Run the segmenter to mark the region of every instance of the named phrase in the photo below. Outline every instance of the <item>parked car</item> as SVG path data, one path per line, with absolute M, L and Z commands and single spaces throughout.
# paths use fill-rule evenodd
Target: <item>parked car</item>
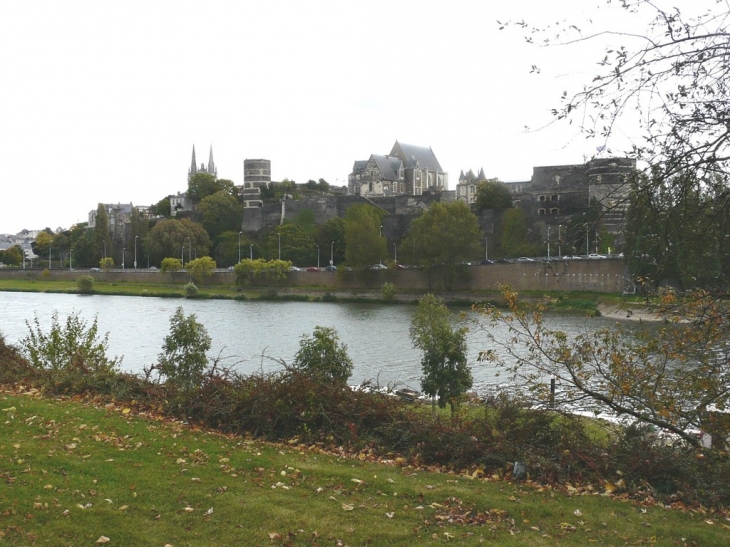
M 90 268 L 90 272 L 96 272 L 94 273 L 101 272 L 101 269 L 97 267 L 92 267 L 94 268 Z
M 607 256 L 595 253 L 592 253 L 588 255 L 589 260 L 590 259 L 605 259 L 606 257 Z
M 484 259 L 480 261 L 480 265 L 490 265 L 495 263 L 491 260 L 488 259 Z
M 534 262 L 534 260 L 528 257 L 519 257 L 517 260 L 517 262 Z
M 319 272 L 321 271 L 320 268 L 316 267 L 309 267 L 305 269 L 307 270 L 305 271 L 310 272 Z
M 297 272 L 302 271 L 302 268 L 297 267 L 293 265 L 289 268 L 290 273 L 291 272 Z
M 329 265 L 325 267 L 325 271 L 329 272 L 333 272 L 337 271 L 337 267 L 334 265 Z
M 514 263 L 510 260 L 503 258 L 496 260 L 496 263 L 501 264 L 511 264 Z
M 387 270 L 387 266 L 383 264 L 379 263 L 372 266 L 371 267 L 372 270 Z
M 235 270 L 234 266 L 229 266 L 227 269 L 227 271 L 231 272 Z

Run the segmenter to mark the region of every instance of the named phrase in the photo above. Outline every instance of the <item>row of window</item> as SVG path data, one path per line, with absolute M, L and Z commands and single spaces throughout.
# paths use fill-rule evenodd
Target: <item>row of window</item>
M 555 207 L 549 209 L 549 214 L 551 215 L 555 215 L 559 214 L 559 208 Z M 539 210 L 538 208 L 538 215 L 544 215 L 548 214 L 548 210 L 544 208 L 540 208 Z
M 557 194 L 553 194 L 549 196 L 545 195 L 539 195 L 538 201 L 542 202 L 551 201 L 559 201 L 560 196 Z

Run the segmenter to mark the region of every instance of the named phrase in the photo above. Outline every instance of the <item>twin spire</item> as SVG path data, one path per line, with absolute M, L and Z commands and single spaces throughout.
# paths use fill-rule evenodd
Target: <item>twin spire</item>
M 209 160 L 207 166 L 202 162 L 198 168 L 196 159 L 195 146 L 193 145 L 192 153 L 191 166 L 189 172 L 189 177 L 199 172 L 207 173 L 212 175 L 217 178 L 217 169 L 214 162 L 213 155 L 212 146 L 211 144 L 209 155 Z

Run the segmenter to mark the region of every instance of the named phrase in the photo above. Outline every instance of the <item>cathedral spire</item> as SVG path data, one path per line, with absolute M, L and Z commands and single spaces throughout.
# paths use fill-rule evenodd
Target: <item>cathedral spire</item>
M 208 173 L 213 175 L 217 177 L 217 170 L 215 167 L 213 156 L 212 148 L 212 144 L 211 143 L 209 155 L 209 160 L 207 168 Z
M 192 155 L 191 168 L 189 174 L 189 175 L 193 175 L 197 173 L 197 165 L 196 160 L 195 149 L 194 144 L 192 150 Z

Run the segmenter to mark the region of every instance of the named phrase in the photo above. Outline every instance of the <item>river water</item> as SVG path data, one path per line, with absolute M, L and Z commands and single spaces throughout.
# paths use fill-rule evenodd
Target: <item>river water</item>
M 0 292 L 0 331 L 9 343 L 16 343 L 29 333 L 26 322 L 32 323 L 36 317 L 44 330 L 48 331 L 53 311 L 63 321 L 68 314 L 76 312 L 89 323 L 97 316 L 100 333 L 109 333 L 109 355 L 123 357 L 121 369 L 140 373 L 144 366 L 157 362 L 164 338 L 169 332 L 169 318 L 180 305 L 186 314 L 194 313 L 198 321 L 205 325 L 213 341 L 210 357 L 221 357 L 221 363 L 244 373 L 281 369 L 280 359 L 290 363 L 298 349 L 302 335 L 311 334 L 316 326 L 335 327 L 355 366 L 351 384 L 374 379 L 381 385 L 394 383 L 420 390 L 420 352 L 411 347 L 409 328 L 414 307 L 401 305 L 295 302 L 268 302 L 221 300 L 184 300 L 164 298 Z M 472 325 L 468 337 L 469 360 L 474 378 L 474 387 L 480 395 L 485 393 L 502 380 L 492 366 L 477 362 L 478 352 L 489 348 L 484 326 Z M 548 316 L 549 327 L 576 334 L 606 326 L 612 321 L 602 318 L 588 319 L 582 316 L 561 315 Z M 492 334 L 498 338 L 506 337 L 506 331 L 492 330 Z

